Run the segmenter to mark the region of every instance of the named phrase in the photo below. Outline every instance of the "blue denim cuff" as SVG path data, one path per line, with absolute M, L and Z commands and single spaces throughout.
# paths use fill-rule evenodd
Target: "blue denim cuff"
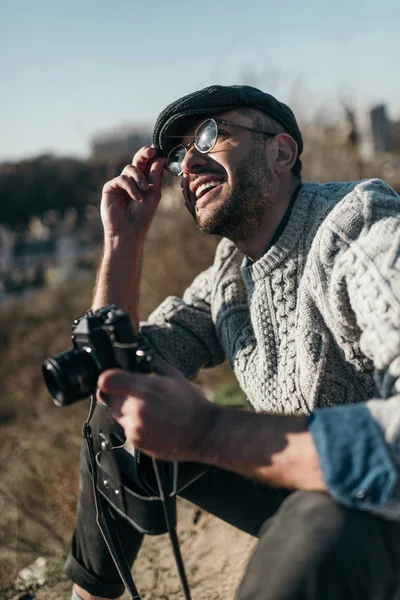
M 384 441 L 375 422 L 364 405 L 347 405 L 323 409 L 317 409 L 312 412 L 308 420 L 308 427 L 316 447 L 324 480 L 332 496 L 339 502 L 360 509 L 383 504 L 390 498 L 397 480 L 397 472 Z

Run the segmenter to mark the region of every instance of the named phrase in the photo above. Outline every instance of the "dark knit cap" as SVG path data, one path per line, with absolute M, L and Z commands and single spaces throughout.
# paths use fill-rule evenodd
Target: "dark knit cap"
M 298 145 L 298 156 L 303 151 L 303 143 L 302 136 L 293 113 L 289 107 L 270 95 L 254 87 L 243 85 L 226 86 L 214 85 L 192 93 L 173 102 L 162 111 L 156 121 L 153 134 L 153 144 L 160 155 L 166 156 L 170 150 L 180 142 L 179 137 L 183 136 L 188 128 L 201 116 L 214 116 L 221 113 L 236 109 L 247 107 L 259 109 L 278 122 L 283 126 L 287 133 L 291 135 Z

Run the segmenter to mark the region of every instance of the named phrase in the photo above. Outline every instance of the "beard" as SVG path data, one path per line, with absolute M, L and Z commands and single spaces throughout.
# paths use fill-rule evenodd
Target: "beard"
M 265 214 L 272 202 L 271 185 L 271 173 L 266 160 L 265 150 L 263 144 L 257 144 L 253 149 L 242 161 L 235 170 L 232 177 L 232 190 L 219 209 L 201 221 L 198 214 L 193 210 L 193 214 L 197 228 L 201 233 L 218 235 L 229 239 L 235 243 L 243 242 L 252 238 L 261 228 L 265 218 Z

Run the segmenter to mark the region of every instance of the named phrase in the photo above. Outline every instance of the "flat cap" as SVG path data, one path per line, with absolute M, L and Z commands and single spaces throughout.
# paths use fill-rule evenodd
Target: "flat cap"
M 153 133 L 153 145 L 161 156 L 166 156 L 171 149 L 179 143 L 179 137 L 183 136 L 188 128 L 201 116 L 210 116 L 236 109 L 247 107 L 259 109 L 281 124 L 289 135 L 298 143 L 298 156 L 303 151 L 303 139 L 295 117 L 291 109 L 271 95 L 251 86 L 243 85 L 224 86 L 213 85 L 180 98 L 169 105 L 161 112 L 156 121 Z

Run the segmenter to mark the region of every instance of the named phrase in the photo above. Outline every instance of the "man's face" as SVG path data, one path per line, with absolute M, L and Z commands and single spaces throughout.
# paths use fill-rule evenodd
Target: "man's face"
M 183 174 L 182 181 L 182 189 L 186 204 L 193 216 L 200 231 L 209 234 L 217 234 L 228 238 L 235 242 L 244 241 L 257 232 L 265 218 L 266 211 L 271 202 L 271 175 L 267 161 L 267 137 L 248 131 L 219 123 L 219 138 L 214 148 L 207 154 L 200 154 L 192 144 L 182 163 Z M 237 110 L 215 116 L 236 124 L 253 127 L 252 119 Z M 181 142 L 186 145 L 193 141 L 195 131 L 204 118 L 200 118 L 188 131 Z

